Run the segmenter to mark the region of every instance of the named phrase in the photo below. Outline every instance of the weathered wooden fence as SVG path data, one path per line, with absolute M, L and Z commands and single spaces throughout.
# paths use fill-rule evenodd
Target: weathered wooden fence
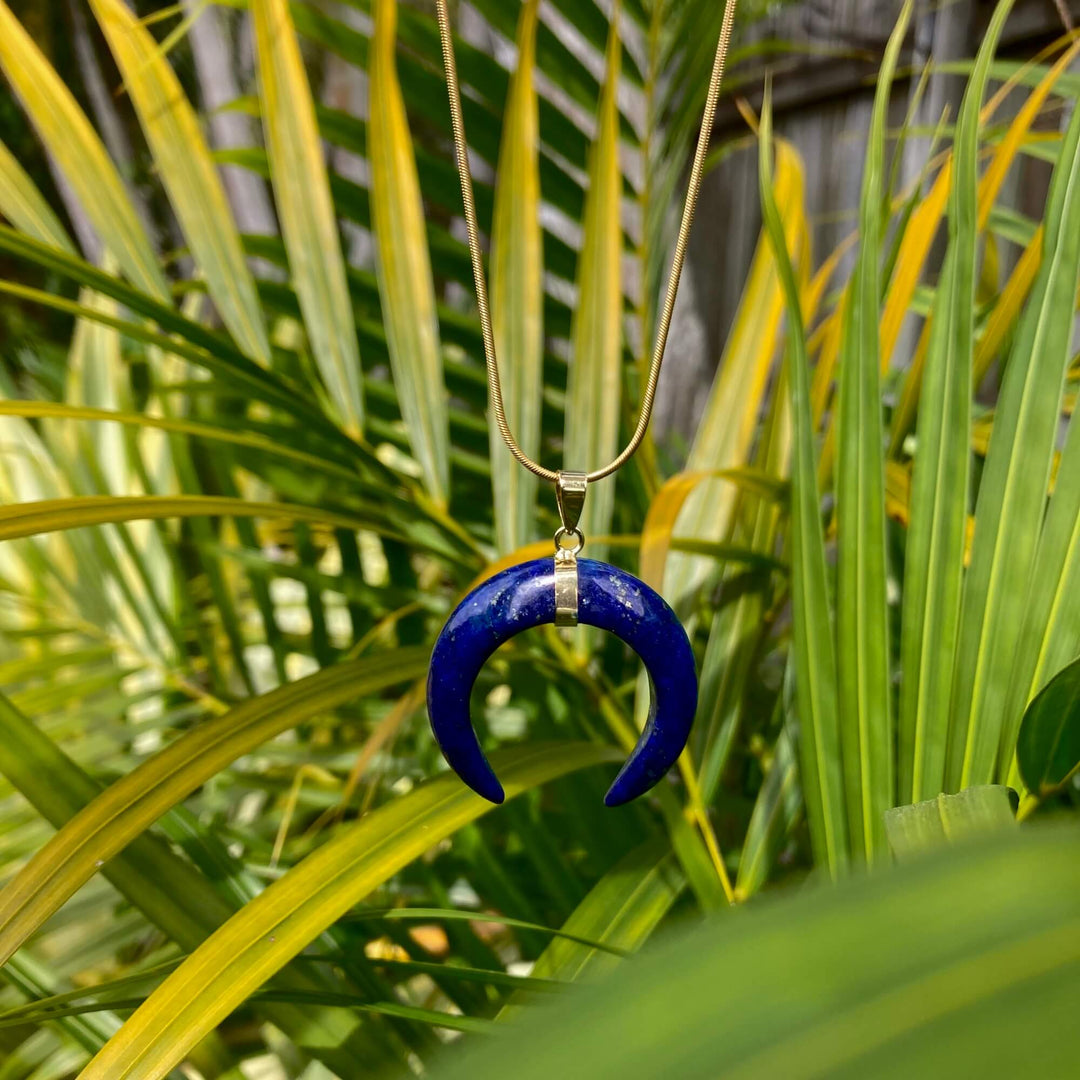
M 806 202 L 816 266 L 854 227 L 876 73 L 885 44 L 900 9 L 900 0 L 812 0 L 784 8 L 747 31 L 752 40 L 774 39 L 802 46 L 799 52 L 775 55 L 767 64 L 772 73 L 776 134 L 790 141 L 802 156 L 806 172 Z M 749 146 L 728 156 L 705 182 L 661 392 L 658 421 L 661 432 L 691 433 L 728 335 L 759 232 L 756 148 Z M 963 92 L 964 77 L 935 70 L 942 62 L 971 59 L 994 5 L 986 0 L 956 0 L 942 4 L 922 1 L 909 34 L 891 105 L 890 127 L 897 128 L 906 117 L 919 73 L 926 64 L 933 65 L 914 123 L 933 129 L 947 106 L 954 118 Z M 1071 10 L 1050 0 L 1019 0 L 1006 27 L 999 56 L 1026 59 L 1064 32 L 1069 21 L 1080 23 L 1080 0 L 1069 0 Z M 1003 196 L 1018 210 L 1040 215 L 1051 170 L 1046 163 L 1023 155 L 1011 172 Z M 904 183 L 916 181 L 928 153 L 928 139 L 916 138 L 905 144 L 900 174 Z M 746 134 L 746 125 L 730 101 L 722 104 L 713 139 L 717 144 Z M 755 110 L 760 104 L 765 65 L 760 61 L 740 89 Z M 1048 107 L 1038 122 L 1042 127 L 1059 128 L 1063 110 Z M 1007 243 L 1001 246 L 1001 274 L 1008 273 L 1018 252 Z M 898 362 L 910 353 L 910 335 L 895 351 Z M 1017 107 L 1007 100 L 997 115 L 1008 117 Z

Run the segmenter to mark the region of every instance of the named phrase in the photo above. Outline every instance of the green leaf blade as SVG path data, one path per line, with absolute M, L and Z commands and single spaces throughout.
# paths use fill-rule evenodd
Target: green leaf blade
M 266 367 L 270 361 L 270 347 L 262 312 L 223 187 L 197 117 L 160 46 L 122 0 L 90 0 L 93 11 L 121 71 L 162 179 L 196 262 L 222 320 L 241 349 Z
M 799 786 L 796 750 L 788 729 L 783 728 L 773 750 L 771 763 L 758 794 L 748 827 L 740 858 L 735 890 L 738 900 L 743 901 L 755 895 L 764 885 L 785 839 L 798 817 L 803 804 L 803 796 Z
M 0 65 L 38 131 L 41 138 L 71 184 L 94 227 L 131 282 L 160 301 L 171 303 L 170 292 L 153 250 L 118 173 L 101 142 L 69 90 L 4 1 L 0 0 Z
M 0 141 L 0 213 L 19 229 L 35 239 L 74 255 L 75 247 L 63 226 L 41 193 L 6 145 Z
M 325 845 L 261 894 L 201 946 L 166 980 L 85 1069 L 80 1080 L 157 1080 L 182 1060 L 186 1051 L 328 926 L 399 869 L 463 825 L 495 808 L 466 788 L 454 775 L 445 775 L 370 813 L 361 822 Z M 508 798 L 574 770 L 618 758 L 610 748 L 585 744 L 535 744 L 526 749 L 495 754 L 493 762 L 502 777 Z
M 955 795 L 941 794 L 932 799 L 891 809 L 885 814 L 885 828 L 892 851 L 899 860 L 919 856 L 936 847 L 965 840 L 1016 825 L 1008 790 L 1002 786 L 988 785 L 966 789 Z
M 971 480 L 971 419 L 977 226 L 977 179 L 979 114 L 997 39 L 995 32 L 985 37 L 961 107 L 954 147 L 954 175 L 949 197 L 949 245 L 936 293 L 927 354 L 912 477 L 911 522 L 907 540 L 901 634 L 901 682 L 899 760 L 899 800 L 905 804 L 933 798 L 944 790 L 949 737 L 949 720 L 955 658 L 959 640 L 967 522 Z
M 1048 198 L 1043 264 L 1021 321 L 1003 383 L 976 508 L 976 525 L 969 573 L 965 583 L 952 704 L 948 782 L 953 788 L 988 782 L 1010 764 L 1014 747 L 1002 745 L 1003 738 L 1015 733 L 1015 724 L 1006 722 L 1004 707 L 1018 635 L 1029 595 L 1034 558 L 1039 541 L 1060 416 L 1065 374 L 1071 355 L 1072 320 L 1060 318 L 1062 310 L 1072 310 L 1080 274 L 1080 116 L 1072 116 Z
M 394 381 L 411 448 L 419 463 L 429 493 L 442 506 L 449 500 L 449 422 L 433 280 L 417 168 L 395 61 L 397 0 L 378 0 L 374 5 L 374 27 L 369 72 L 370 115 L 368 146 L 372 218 L 378 250 L 379 289 Z
M 879 271 L 885 123 L 893 75 L 913 6 L 907 2 L 891 35 L 879 74 L 869 134 L 860 212 L 860 246 L 845 318 L 838 394 L 836 508 L 837 536 L 837 633 L 838 681 L 842 747 L 852 853 L 871 864 L 884 853 L 883 813 L 894 803 L 893 718 L 888 614 L 884 464 L 884 429 L 880 386 Z
M 540 189 L 538 111 L 534 78 L 539 0 L 530 0 L 522 6 L 517 36 L 518 60 L 508 99 L 497 176 L 491 246 L 491 298 L 493 330 L 507 420 L 523 452 L 534 460 L 539 460 L 543 393 L 543 238 L 540 220 Z M 490 448 L 497 545 L 504 555 L 535 539 L 535 518 L 538 477 L 518 464 L 506 448 L 496 424 L 490 424 Z
M 157 836 L 144 833 L 101 869 L 104 876 L 161 931 L 186 950 L 193 950 L 228 919 L 234 908 L 190 863 L 176 854 Z M 57 830 L 100 794 L 100 786 L 32 722 L 0 694 L 0 771 Z M 366 1041 L 355 1017 L 317 1005 L 268 1004 L 260 1007 L 269 1020 L 281 1028 L 297 1045 L 336 1072 L 347 1072 L 367 1055 Z M 322 989 L 325 985 L 292 968 L 278 976 L 277 986 L 303 992 Z
M 578 302 L 574 317 L 564 433 L 564 461 L 566 469 L 588 471 L 605 466 L 617 455 L 622 384 L 622 280 L 621 175 L 619 165 L 619 131 L 617 101 L 621 52 L 618 16 L 612 19 L 607 52 L 607 68 L 598 111 L 598 131 L 590 157 L 588 194 L 586 201 L 583 244 L 578 267 Z M 580 526 L 586 537 L 610 534 L 614 510 L 615 480 L 610 476 L 592 487 L 585 504 Z M 590 555 L 601 560 L 606 556 L 603 545 L 591 545 Z
M 1079 413 L 1074 411 L 1057 472 L 1057 477 L 1035 558 L 1032 577 L 1004 707 L 1004 721 L 998 766 L 1000 774 L 1013 778 L 1011 758 L 1025 709 L 1053 676 L 1080 654 L 1080 606 L 1075 599 L 1080 593 L 1080 426 Z
M 593 940 L 628 954 L 641 948 L 685 887 L 685 880 L 675 864 L 674 854 L 664 844 L 651 841 L 625 855 L 594 887 L 563 925 L 564 934 Z M 533 972 L 535 976 L 574 982 L 612 969 L 620 962 L 616 956 L 567 937 L 554 939 L 537 960 Z
M 253 0 L 252 9 L 265 133 L 273 186 L 291 271 L 316 363 L 343 428 L 353 436 L 361 434 L 364 415 L 359 352 L 344 263 L 311 94 L 287 0 Z
M 422 676 L 426 669 L 426 651 L 417 649 L 336 666 L 252 700 L 204 724 L 130 772 L 72 818 L 0 894 L 0 962 L 14 952 L 24 941 L 108 860 L 201 785 L 233 761 L 309 717 L 362 695 L 374 693 Z
M 772 124 L 770 96 L 767 92 L 761 116 L 759 170 L 761 204 L 766 231 L 774 252 L 787 310 L 793 445 L 791 508 L 793 629 L 796 697 L 800 729 L 801 776 L 815 858 L 836 878 L 848 867 L 848 837 L 840 743 L 835 647 L 831 617 L 810 394 L 810 379 L 799 291 L 773 189 L 771 160 Z
M 518 1026 L 513 1039 L 478 1045 L 434 1074 L 441 1080 L 511 1075 L 520 1080 L 584 1074 L 595 1080 L 650 1080 L 656 1076 L 714 1077 L 730 1080 L 804 1080 L 825 1076 L 901 1078 L 941 1074 L 943 1063 L 961 1062 L 966 1075 L 1022 1074 L 1035 1060 L 1046 1075 L 1070 1075 L 1080 1048 L 1074 1005 L 1080 983 L 1080 836 L 1075 827 L 1024 830 L 956 847 L 910 864 L 751 908 L 734 917 L 718 918 L 621 967 L 599 987 L 574 990 Z

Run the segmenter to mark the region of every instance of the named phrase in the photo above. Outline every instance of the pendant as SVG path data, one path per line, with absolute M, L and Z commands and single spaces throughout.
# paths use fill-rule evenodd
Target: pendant
M 683 627 L 666 601 L 645 583 L 618 568 L 593 560 L 576 558 L 585 540 L 577 527 L 585 489 L 584 473 L 560 473 L 557 490 L 563 526 L 556 535 L 556 555 L 512 566 L 479 585 L 455 609 L 438 637 L 431 659 L 427 691 L 428 710 L 433 733 L 447 762 L 469 787 L 492 802 L 501 803 L 505 794 L 480 746 L 470 718 L 470 692 L 485 662 L 500 645 L 527 629 L 546 624 L 572 626 L 580 622 L 615 634 L 636 652 L 648 671 L 651 695 L 650 714 L 639 741 L 605 796 L 605 804 L 614 807 L 630 801 L 650 790 L 677 760 L 687 741 L 697 706 L 697 680 L 692 648 Z

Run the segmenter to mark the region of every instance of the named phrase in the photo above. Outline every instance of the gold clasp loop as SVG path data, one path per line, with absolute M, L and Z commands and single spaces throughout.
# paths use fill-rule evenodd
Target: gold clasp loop
M 554 540 L 557 558 L 566 559 L 575 558 L 583 550 L 585 539 L 584 534 L 577 528 L 569 529 L 565 527 L 560 527 L 554 536 Z M 571 537 L 574 542 L 569 546 L 562 542 Z
M 563 529 L 570 533 L 576 532 L 584 504 L 588 482 L 586 473 L 573 471 L 558 471 L 556 485 L 556 494 L 558 507 Z

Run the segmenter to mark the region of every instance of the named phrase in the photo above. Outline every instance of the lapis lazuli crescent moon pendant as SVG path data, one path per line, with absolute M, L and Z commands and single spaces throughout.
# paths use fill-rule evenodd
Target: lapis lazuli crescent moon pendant
M 664 599 L 641 580 L 609 564 L 576 557 L 584 539 L 576 527 L 581 505 L 565 507 L 566 486 L 577 481 L 584 496 L 584 475 L 562 473 L 559 480 L 560 508 L 564 524 L 556 537 L 556 555 L 520 564 L 497 574 L 469 593 L 450 616 L 433 649 L 428 680 L 427 703 L 433 733 L 448 763 L 471 789 L 493 802 L 502 803 L 505 794 L 482 750 L 470 718 L 470 692 L 485 662 L 498 647 L 517 634 L 540 625 L 591 625 L 612 633 L 629 645 L 644 663 L 650 678 L 651 708 L 642 736 L 604 798 L 607 806 L 623 805 L 650 790 L 677 760 L 687 741 L 697 705 L 697 678 L 691 645 L 681 624 Z M 567 537 L 578 540 L 572 548 L 562 546 Z

